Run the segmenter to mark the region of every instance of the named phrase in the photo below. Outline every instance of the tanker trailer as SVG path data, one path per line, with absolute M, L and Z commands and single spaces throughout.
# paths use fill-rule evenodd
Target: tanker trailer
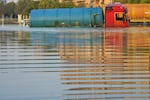
M 98 26 L 102 26 L 104 23 L 104 16 L 102 8 L 56 8 L 54 9 L 36 9 L 31 11 L 30 16 L 30 27 L 69 27 L 80 26 L 87 27 Z
M 30 27 L 73 27 L 77 26 L 84 27 L 90 27 L 103 26 L 104 24 L 104 16 L 103 9 L 101 8 L 57 8 L 53 9 L 36 9 L 31 11 L 30 16 Z M 127 15 L 128 11 L 126 7 L 123 5 L 119 3 L 120 4 L 116 3 L 114 4 L 110 4 L 106 6 L 105 11 L 105 26 L 108 27 L 127 27 L 129 24 L 128 16 Z

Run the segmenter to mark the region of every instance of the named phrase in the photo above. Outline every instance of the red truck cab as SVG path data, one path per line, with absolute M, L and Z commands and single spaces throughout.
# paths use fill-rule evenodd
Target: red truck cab
M 123 5 L 119 3 L 114 3 L 116 4 L 108 4 L 110 5 L 106 6 L 105 13 L 105 26 L 108 27 L 128 27 L 129 26 L 129 22 L 127 14 L 128 12 L 127 8 Z

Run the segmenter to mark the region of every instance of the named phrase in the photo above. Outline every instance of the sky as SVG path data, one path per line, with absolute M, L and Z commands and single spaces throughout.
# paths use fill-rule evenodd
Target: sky
M 10 2 L 14 1 L 15 2 L 19 1 L 17 0 L 7 0 L 7 3 Z

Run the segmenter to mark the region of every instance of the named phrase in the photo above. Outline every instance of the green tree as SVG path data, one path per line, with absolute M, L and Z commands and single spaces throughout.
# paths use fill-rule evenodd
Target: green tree
M 17 3 L 17 5 L 16 10 L 17 14 L 23 14 L 24 13 L 24 9 L 27 7 L 27 3 L 29 3 L 25 1 L 27 1 L 31 2 L 28 0 L 19 0 Z
M 52 5 L 53 0 L 40 0 L 39 5 L 40 10 L 41 9 L 50 8 L 54 5 Z
M 59 8 L 72 8 L 77 7 L 71 2 L 66 2 L 68 3 L 62 2 L 64 3 L 60 3 Z
M 17 3 L 17 5 L 16 10 L 17 14 L 29 15 L 30 11 L 33 9 L 37 9 L 39 4 L 39 2 L 38 1 L 28 0 L 19 0 Z
M 1 0 L 0 1 L 0 18 L 4 12 L 4 10 L 3 12 L 4 6 Z
M 2 1 L 0 0 L 0 7 L 2 5 Z
M 40 9 L 55 8 L 65 8 L 70 7 L 68 8 L 75 7 L 75 6 L 72 2 L 64 3 L 59 3 L 59 1 L 57 0 L 42 0 L 38 1 L 28 0 L 19 0 L 17 3 L 16 9 L 16 13 L 18 14 L 29 15 L 30 11 L 33 9 Z
M 3 11 L 4 11 L 5 16 L 11 17 L 16 16 L 15 10 L 16 6 L 17 5 L 13 2 L 11 2 L 7 3 L 4 7 Z
M 57 0 L 40 0 L 39 7 L 40 9 L 53 8 L 71 8 L 76 6 L 71 2 L 67 2 L 59 3 L 59 1 Z
M 30 11 L 33 9 L 38 9 L 39 2 L 35 1 L 29 1 L 31 2 L 26 4 L 28 5 L 24 8 L 23 13 L 24 15 L 28 15 L 29 16 Z
M 140 0 L 139 4 L 140 3 L 149 3 L 148 0 Z

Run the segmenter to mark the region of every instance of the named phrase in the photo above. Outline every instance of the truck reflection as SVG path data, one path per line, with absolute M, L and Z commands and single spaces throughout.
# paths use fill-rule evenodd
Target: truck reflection
M 118 99 L 146 98 L 149 99 L 149 79 L 150 75 L 149 66 L 149 51 L 143 55 L 141 49 L 137 50 L 137 48 L 143 48 L 141 44 L 138 47 L 134 46 L 136 44 L 134 43 L 143 44 L 147 47 L 150 47 L 150 45 L 141 40 L 142 41 L 138 41 L 138 34 L 130 33 L 130 29 L 126 31 L 119 29 L 107 29 L 100 32 L 94 31 L 87 33 L 82 34 L 78 33 L 61 35 L 59 38 L 65 42 L 59 42 L 59 54 L 63 60 L 67 60 L 66 64 L 73 64 L 74 66 L 63 69 L 61 75 L 62 84 L 66 86 L 64 96 L 64 100 L 82 100 L 89 99 L 87 100 L 113 99 L 117 100 Z M 149 39 L 147 35 L 141 34 L 145 39 Z
M 148 32 L 139 31 L 133 30 L 134 28 L 121 29 L 121 28 L 116 29 L 110 28 L 111 29 L 107 29 L 97 30 L 92 29 L 87 31 L 83 30 L 77 31 L 68 31 L 52 34 L 48 33 L 44 33 L 44 35 L 35 34 L 31 34 L 31 39 L 33 45 L 37 46 L 36 40 L 42 41 L 38 43 L 43 43 L 45 44 L 37 44 L 43 47 L 43 49 L 46 50 L 54 49 L 55 48 L 62 61 L 63 66 L 60 66 L 61 69 L 60 72 L 61 81 L 64 88 L 63 95 L 63 99 L 66 100 L 110 100 L 115 99 L 113 100 L 136 99 L 149 99 L 150 97 L 150 67 L 150 42 L 149 44 L 150 38 Z M 35 39 L 35 37 L 39 37 L 39 39 Z M 147 30 L 149 29 L 144 29 Z

